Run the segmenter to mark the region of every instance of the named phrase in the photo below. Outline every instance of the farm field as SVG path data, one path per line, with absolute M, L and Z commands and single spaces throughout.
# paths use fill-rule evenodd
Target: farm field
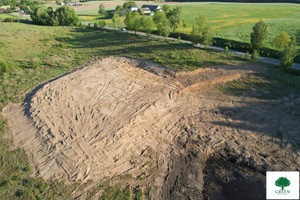
M 179 4 L 182 8 L 182 16 L 188 27 L 183 32 L 189 33 L 194 22 L 195 18 L 198 14 L 204 14 L 207 18 L 209 23 L 214 31 L 214 36 L 217 37 L 239 41 L 246 42 L 250 42 L 250 35 L 253 25 L 261 19 L 265 21 L 269 26 L 269 33 L 265 42 L 268 47 L 272 47 L 270 44 L 272 39 L 279 34 L 284 31 L 290 34 L 295 34 L 298 40 L 298 44 L 300 44 L 300 4 L 279 4 L 275 3 L 265 4 L 255 4 L 225 3 L 183 3 Z

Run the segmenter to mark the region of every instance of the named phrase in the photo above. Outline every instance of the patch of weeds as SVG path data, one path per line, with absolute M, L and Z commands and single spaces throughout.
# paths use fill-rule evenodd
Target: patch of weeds
M 142 190 L 141 189 L 137 189 L 139 190 L 136 190 L 135 195 L 135 200 L 144 200 L 145 195 L 144 194 Z
M 292 93 L 300 84 L 300 76 L 283 71 L 269 67 L 265 72 L 261 73 L 252 74 L 247 76 L 244 76 L 237 80 L 220 85 L 218 88 L 222 91 L 227 94 L 239 96 L 241 95 L 245 95 L 260 99 L 275 99 L 282 98 Z

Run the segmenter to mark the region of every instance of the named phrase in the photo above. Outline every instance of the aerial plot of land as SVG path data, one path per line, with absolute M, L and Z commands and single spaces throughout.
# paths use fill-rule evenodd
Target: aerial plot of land
M 93 1 L 72 3 L 66 2 L 49 2 L 41 3 L 11 1 L 3 3 L 0 21 L 0 199 L 59 199 L 180 200 L 191 199 L 238 200 L 267 199 L 266 188 L 268 184 L 276 185 L 272 195 L 290 195 L 290 188 L 296 183 L 281 176 L 273 183 L 267 183 L 266 176 L 267 171 L 300 171 L 300 71 L 294 61 L 299 53 L 300 13 L 300 4 L 233 3 L 169 2 L 129 2 L 124 6 L 125 1 Z M 229 45 L 222 51 L 215 51 L 210 47 L 216 38 L 250 45 L 243 57 L 228 52 Z M 267 54 L 281 62 L 279 66 L 255 61 L 259 56 Z M 181 36 L 192 41 L 181 41 Z M 206 48 L 199 48 L 199 44 L 204 44 Z M 45 7 L 51 4 L 55 9 Z

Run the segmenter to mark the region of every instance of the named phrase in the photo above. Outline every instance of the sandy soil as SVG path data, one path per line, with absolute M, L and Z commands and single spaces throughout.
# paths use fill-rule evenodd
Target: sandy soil
M 77 181 L 85 182 L 90 179 L 94 181 L 86 190 L 90 189 L 97 183 L 118 175 L 131 174 L 133 178 L 143 178 L 143 182 L 131 184 L 153 185 L 152 199 L 181 199 L 192 195 L 199 199 L 203 198 L 201 194 L 204 186 L 203 171 L 207 160 L 217 155 L 261 172 L 268 170 L 300 170 L 299 134 L 300 126 L 299 119 L 284 111 L 280 100 L 269 103 L 262 101 L 255 101 L 247 97 L 229 97 L 211 88 L 216 84 L 234 80 L 253 71 L 264 70 L 262 66 L 241 65 L 237 66 L 216 66 L 191 72 L 174 73 L 157 64 L 140 60 L 110 57 L 93 63 L 43 84 L 28 94 L 24 104 L 10 104 L 3 109 L 3 115 L 7 118 L 10 129 L 8 136 L 12 138 L 15 146 L 24 148 L 28 154 L 34 170 L 33 176 L 48 179 L 58 178 L 70 183 Z M 149 161 L 154 162 L 154 168 L 160 169 L 153 172 Z M 79 198 L 86 198 L 87 193 L 79 193 Z

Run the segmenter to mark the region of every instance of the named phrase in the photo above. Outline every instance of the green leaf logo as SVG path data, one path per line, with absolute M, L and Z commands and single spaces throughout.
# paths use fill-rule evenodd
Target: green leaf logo
M 281 177 L 279 178 L 275 181 L 275 185 L 279 187 L 281 187 L 282 191 L 284 188 L 285 187 L 286 187 L 290 185 L 290 180 L 289 180 L 285 177 Z

